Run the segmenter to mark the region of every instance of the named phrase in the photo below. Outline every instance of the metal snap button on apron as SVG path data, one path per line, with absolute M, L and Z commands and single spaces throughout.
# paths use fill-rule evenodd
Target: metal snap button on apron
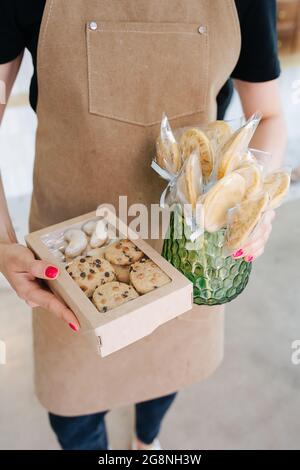
M 198 32 L 201 34 L 205 34 L 207 29 L 206 26 L 202 25 L 201 24 L 198 28 Z
M 97 30 L 98 26 L 96 22 L 95 21 L 91 21 L 89 24 L 89 29 L 95 31 L 93 30 Z

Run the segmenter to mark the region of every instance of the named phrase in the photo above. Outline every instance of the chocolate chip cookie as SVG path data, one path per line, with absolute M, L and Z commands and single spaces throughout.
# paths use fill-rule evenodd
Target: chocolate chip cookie
M 170 278 L 152 261 L 149 259 L 142 262 L 138 262 L 133 264 L 130 268 L 130 279 L 131 283 L 140 294 L 144 294 L 164 285 L 170 282 Z
M 110 263 L 106 259 L 98 257 L 90 256 L 83 257 L 79 256 L 72 261 L 66 268 L 66 269 L 69 274 L 79 286 L 85 294 L 89 297 L 91 297 L 95 289 L 99 286 L 111 281 L 115 280 L 115 273 Z
M 105 251 L 105 258 L 110 262 L 116 265 L 120 265 L 122 266 L 129 265 L 141 259 L 145 254 L 135 245 L 131 241 L 126 239 L 122 239 L 122 240 L 115 242 L 107 247 Z
M 94 291 L 92 300 L 98 311 L 104 313 L 117 307 L 120 305 L 125 303 L 138 297 L 139 296 L 135 289 L 131 286 L 127 284 L 115 281 L 100 286 Z

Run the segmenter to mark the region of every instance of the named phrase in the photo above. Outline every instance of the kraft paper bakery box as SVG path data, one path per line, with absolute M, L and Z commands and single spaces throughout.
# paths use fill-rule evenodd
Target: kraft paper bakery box
M 111 212 L 106 230 L 113 230 L 116 235 L 115 239 L 107 238 L 100 248 L 91 243 L 97 228 L 99 238 L 99 219 L 95 211 L 28 234 L 25 239 L 28 246 L 38 258 L 60 266 L 60 275 L 56 280 L 46 281 L 51 290 L 63 299 L 77 317 L 81 325 L 80 334 L 86 334 L 88 340 L 93 342 L 102 358 L 150 334 L 161 325 L 191 309 L 193 304 L 192 296 L 193 292 L 192 284 L 155 250 L 135 233 L 123 224 Z M 79 230 L 86 234 L 87 246 L 78 256 L 74 257 L 74 244 L 70 247 L 70 233 L 77 236 L 83 238 Z M 114 265 L 115 274 L 106 267 L 110 264 L 104 259 L 109 253 L 115 262 L 123 262 L 126 255 L 131 265 L 122 266 Z M 88 277 L 101 276 L 95 280 L 99 285 L 92 287 L 93 294 L 86 292 L 86 286 L 90 287 Z M 148 272 L 145 285 L 143 271 L 146 265 Z M 114 256 L 120 252 L 120 258 Z M 71 249 L 73 258 L 69 257 Z M 153 280 L 157 285 L 150 284 Z

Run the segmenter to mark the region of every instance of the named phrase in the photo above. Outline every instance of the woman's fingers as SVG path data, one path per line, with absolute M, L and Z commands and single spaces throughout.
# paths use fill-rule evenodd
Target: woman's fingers
M 27 272 L 36 278 L 43 279 L 52 280 L 57 278 L 59 274 L 59 268 L 46 262 L 41 260 L 36 260 L 32 255 L 32 257 L 28 254 L 23 260 L 23 262 L 19 264 L 19 268 L 21 268 L 23 272 Z
M 37 280 L 33 279 L 30 274 L 24 273 L 23 274 L 19 273 L 14 275 L 11 280 L 12 281 L 12 285 L 21 299 L 25 300 L 28 305 L 32 307 L 39 307 L 43 308 L 66 322 L 74 331 L 78 331 L 80 329 L 80 325 L 75 315 L 68 307 L 51 292 L 41 286 Z
M 271 224 L 267 225 L 268 224 L 264 224 L 259 230 L 253 239 L 249 243 L 244 246 L 243 251 L 243 255 L 248 262 L 250 257 L 251 258 L 253 259 L 249 260 L 252 261 L 262 254 L 264 252 L 264 248 L 268 240 L 272 230 L 272 228 Z
M 37 278 L 50 280 L 56 279 L 59 274 L 59 270 L 57 266 L 51 265 L 45 261 L 35 260 L 33 253 L 23 245 L 13 244 L 4 247 L 1 252 L 2 258 L 1 268 L 3 273 L 20 298 L 26 301 L 29 306 L 34 307 L 39 306 L 50 312 L 66 322 L 75 331 L 80 330 L 80 325 L 74 313 L 61 301 L 53 294 L 49 291 L 41 287 Z
M 59 268 L 53 265 L 50 265 L 44 261 L 39 260 L 35 260 L 28 264 L 28 272 L 37 278 L 42 279 L 52 280 L 57 278 L 59 274 Z
M 275 210 L 271 209 L 273 210 L 269 210 L 265 213 L 264 217 L 264 221 L 266 221 L 272 223 L 272 222 L 274 219 L 276 215 L 276 214 Z
M 265 246 L 268 240 L 272 230 L 272 222 L 275 216 L 275 211 L 269 210 L 264 216 L 259 226 L 249 241 L 241 248 L 236 251 L 232 256 L 234 259 L 245 258 L 246 262 L 251 262 L 263 254 Z
M 243 251 L 243 257 L 247 256 L 248 255 L 252 255 L 254 256 L 256 252 L 260 251 L 265 245 L 267 241 L 268 237 L 267 237 L 264 232 L 260 237 L 256 239 L 244 246 Z
M 264 253 L 264 246 L 262 246 L 255 251 L 251 251 L 252 254 L 249 253 L 244 256 L 245 261 L 250 262 L 254 261 L 256 259 Z
M 237 250 L 231 255 L 234 259 L 238 259 L 241 258 L 245 256 L 244 250 L 245 249 L 241 248 Z
M 37 285 L 31 287 L 28 291 L 26 297 L 25 301 L 32 303 L 41 307 L 53 314 L 57 317 L 65 321 L 74 331 L 78 331 L 80 329 L 80 325 L 76 317 L 73 312 L 50 292 L 40 287 L 35 283 Z
M 32 308 L 39 307 L 39 305 L 33 302 L 27 300 L 26 302 L 28 305 L 29 306 Z
M 30 273 L 33 277 L 43 279 L 47 279 L 49 280 L 58 278 L 59 272 L 59 268 L 44 261 L 35 259 L 33 253 L 27 248 L 21 245 L 15 244 L 9 248 L 8 264 L 7 269 L 17 273 Z

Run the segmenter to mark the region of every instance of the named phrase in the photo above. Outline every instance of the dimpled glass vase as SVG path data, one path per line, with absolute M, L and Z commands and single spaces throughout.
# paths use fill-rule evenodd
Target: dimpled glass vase
M 247 262 L 242 258 L 236 260 L 229 256 L 224 255 L 225 233 L 225 228 L 213 233 L 205 232 L 201 235 L 192 243 L 189 239 L 190 230 L 187 226 L 181 214 L 172 212 L 168 232 L 164 241 L 162 254 L 167 260 L 190 280 L 193 284 L 194 303 L 200 305 L 207 305 L 209 306 L 223 304 L 231 301 L 237 297 L 244 289 L 248 282 L 250 273 L 252 268 L 252 264 Z

